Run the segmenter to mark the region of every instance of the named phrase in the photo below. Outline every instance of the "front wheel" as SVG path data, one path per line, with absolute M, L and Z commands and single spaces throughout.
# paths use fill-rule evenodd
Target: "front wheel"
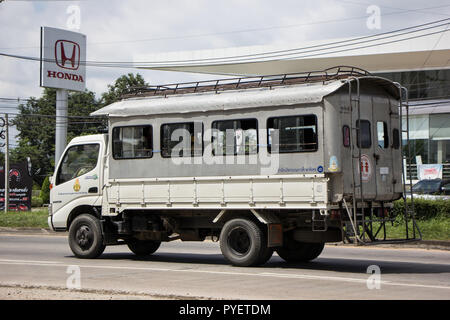
M 76 257 L 81 258 L 90 259 L 98 257 L 103 253 L 105 246 L 103 243 L 103 239 L 100 222 L 96 217 L 88 214 L 82 214 L 75 218 L 71 224 L 69 230 L 69 246 Z

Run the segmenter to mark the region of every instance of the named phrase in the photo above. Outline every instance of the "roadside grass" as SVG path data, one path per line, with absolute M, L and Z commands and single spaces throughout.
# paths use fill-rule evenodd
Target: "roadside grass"
M 450 240 L 450 216 L 446 215 L 439 215 L 434 217 L 425 219 L 416 219 L 416 223 L 422 235 L 422 240 Z M 390 222 L 386 223 L 386 231 L 388 239 L 400 239 L 406 237 L 406 226 L 404 220 L 401 218 L 399 218 L 392 223 Z M 411 220 L 408 223 L 408 235 L 411 239 L 413 236 L 413 226 Z M 382 229 L 377 236 L 378 239 L 382 239 L 383 235 Z M 374 223 L 374 232 L 379 225 L 378 223 Z M 419 235 L 416 228 L 416 236 L 418 239 Z
M 48 215 L 48 211 L 45 209 L 37 211 L 12 211 L 5 213 L 4 211 L 0 211 L 0 227 L 27 227 L 44 228 L 48 228 L 47 219 Z

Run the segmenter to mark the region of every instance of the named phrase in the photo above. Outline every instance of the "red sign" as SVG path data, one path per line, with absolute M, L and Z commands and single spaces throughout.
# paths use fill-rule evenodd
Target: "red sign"
M 364 154 L 361 156 L 360 170 L 362 181 L 365 182 L 369 181 L 372 175 L 372 170 L 373 170 L 371 162 L 368 156 Z
M 75 42 L 67 40 L 57 40 L 55 43 L 55 57 L 56 63 L 59 67 L 72 70 L 77 70 L 79 66 L 80 62 L 80 45 Z M 65 53 L 69 53 L 70 51 L 70 56 Z

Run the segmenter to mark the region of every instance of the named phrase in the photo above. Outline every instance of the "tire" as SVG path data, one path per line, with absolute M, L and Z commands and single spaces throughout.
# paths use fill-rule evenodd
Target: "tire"
M 324 247 L 324 243 L 310 243 L 298 242 L 287 237 L 285 239 L 285 244 L 282 248 L 277 248 L 276 252 L 281 258 L 287 262 L 307 262 L 312 260 L 318 257 L 321 253 Z
M 145 241 L 134 239 L 127 241 L 127 245 L 128 247 L 135 255 L 140 256 L 145 256 L 150 255 L 157 251 L 157 250 L 160 246 L 161 242 L 159 241 L 150 241 L 152 240 Z
M 262 265 L 269 261 L 273 254 L 274 250 L 272 248 L 266 247 L 263 251 L 257 264 L 258 265 Z
M 69 230 L 69 245 L 75 256 L 79 258 L 90 259 L 98 257 L 102 254 L 106 247 L 103 243 L 103 237 L 100 222 L 97 218 L 89 214 L 84 214 L 77 216 L 71 224 Z
M 267 248 L 267 241 L 262 228 L 252 221 L 240 218 L 228 221 L 222 229 L 220 236 L 220 247 L 223 255 L 232 265 L 244 267 L 249 266 L 256 266 L 265 263 L 271 256 L 273 252 L 272 248 Z

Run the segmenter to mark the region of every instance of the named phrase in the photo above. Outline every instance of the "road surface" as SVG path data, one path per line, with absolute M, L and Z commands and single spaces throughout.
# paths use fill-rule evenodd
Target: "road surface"
M 89 260 L 75 258 L 69 248 L 66 236 L 44 235 L 14 235 L 0 234 L 0 299 L 50 299 L 54 298 L 87 299 L 106 295 L 112 298 L 176 299 L 185 297 L 199 299 L 337 299 L 450 299 L 450 251 L 415 249 L 400 249 L 369 247 L 326 246 L 320 257 L 309 263 L 287 264 L 275 254 L 265 266 L 254 268 L 240 268 L 229 265 L 222 256 L 218 244 L 211 242 L 179 242 L 163 243 L 155 254 L 144 259 L 135 257 L 126 246 L 109 246 L 100 258 Z M 366 273 L 371 270 L 380 270 L 381 275 Z M 81 289 L 67 289 L 67 285 Z

